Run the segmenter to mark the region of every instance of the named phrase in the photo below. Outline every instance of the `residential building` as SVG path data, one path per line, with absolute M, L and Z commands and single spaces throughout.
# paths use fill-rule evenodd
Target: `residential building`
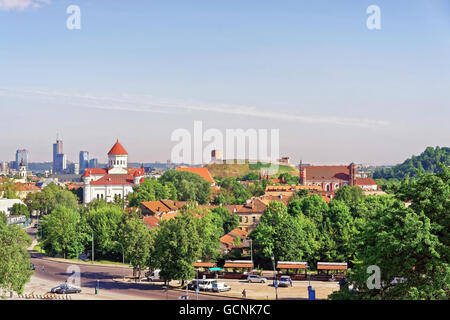
M 239 218 L 239 229 L 245 231 L 249 234 L 256 228 L 260 221 L 262 215 L 267 208 L 267 204 L 263 200 L 258 197 L 253 197 L 247 200 L 246 204 L 242 205 L 225 205 L 224 207 L 228 209 L 232 215 L 237 215 Z

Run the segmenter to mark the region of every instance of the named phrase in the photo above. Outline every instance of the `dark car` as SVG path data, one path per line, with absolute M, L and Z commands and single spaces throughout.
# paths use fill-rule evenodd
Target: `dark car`
M 190 282 L 187 287 L 188 287 L 188 290 L 191 290 L 196 291 L 199 283 L 199 281 L 195 280 L 194 280 Z
M 51 293 L 64 294 L 80 293 L 82 289 L 65 284 L 61 284 L 61 285 L 51 289 Z

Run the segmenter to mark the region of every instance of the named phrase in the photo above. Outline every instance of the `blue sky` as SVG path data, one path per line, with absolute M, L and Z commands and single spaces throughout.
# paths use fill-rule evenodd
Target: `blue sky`
M 192 130 L 194 120 L 202 120 L 206 128 L 280 129 L 280 153 L 305 162 L 327 164 L 356 162 L 380 164 L 396 163 L 431 146 L 450 144 L 450 3 L 446 1 L 377 1 L 351 0 L 333 1 L 249 1 L 114 1 L 0 0 L 0 118 L 0 160 L 12 160 L 17 148 L 29 149 L 31 161 L 49 161 L 57 131 L 63 139 L 69 160 L 76 161 L 80 150 L 89 150 L 92 157 L 106 158 L 106 153 L 118 136 L 134 161 L 166 161 L 175 143 L 170 141 L 170 133 L 177 128 Z M 81 30 L 66 29 L 67 8 L 72 3 L 81 8 Z M 381 30 L 368 30 L 366 8 L 374 4 L 381 8 Z

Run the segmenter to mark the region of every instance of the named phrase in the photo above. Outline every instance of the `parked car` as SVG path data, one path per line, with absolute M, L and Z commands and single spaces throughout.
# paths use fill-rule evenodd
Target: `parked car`
M 164 281 L 164 279 L 160 277 L 160 271 L 159 269 L 155 269 L 157 270 L 150 271 L 145 274 L 146 277 L 149 282 L 154 281 Z
M 247 282 L 254 283 L 264 283 L 268 280 L 267 279 L 262 277 L 258 275 L 248 275 L 247 280 L 249 281 Z
M 213 287 L 213 284 L 217 283 L 217 280 L 215 279 L 202 279 L 204 280 L 200 280 L 199 285 L 198 283 L 199 290 L 208 291 L 212 291 Z
M 58 286 L 51 289 L 51 293 L 64 294 L 80 293 L 81 291 L 81 289 L 70 285 L 64 284 L 62 284 Z
M 281 287 L 287 287 L 291 286 L 291 281 L 292 281 L 289 276 L 281 276 L 278 282 L 278 286 Z
M 198 280 L 194 280 L 190 282 L 187 287 L 188 287 L 188 291 L 189 290 L 197 291 L 196 290 L 200 281 Z
M 218 283 L 213 283 L 212 287 L 212 291 L 217 292 L 223 292 L 231 290 L 231 287 L 222 282 L 216 282 Z

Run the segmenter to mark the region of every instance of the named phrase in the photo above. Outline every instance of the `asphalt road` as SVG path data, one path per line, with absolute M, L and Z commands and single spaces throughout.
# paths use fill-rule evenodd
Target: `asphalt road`
M 158 283 L 154 285 L 150 285 L 145 283 L 123 283 L 112 281 L 115 279 L 132 275 L 132 269 L 128 267 L 80 264 L 72 262 L 48 260 L 39 253 L 30 251 L 31 261 L 35 265 L 34 276 L 42 279 L 64 283 L 72 273 L 68 268 L 72 265 L 77 265 L 80 269 L 80 280 L 83 291 L 94 292 L 97 285 L 97 279 L 99 282 L 99 291 L 104 290 L 122 295 L 124 295 L 124 299 L 133 299 L 178 300 L 180 295 L 184 295 L 184 292 L 173 290 L 167 290 L 161 285 L 164 283 Z M 230 300 L 235 298 L 209 295 L 198 293 L 198 300 Z M 36 228 L 28 228 L 26 231 L 33 236 L 36 232 Z M 189 295 L 191 299 L 196 299 L 196 293 L 191 291 Z

